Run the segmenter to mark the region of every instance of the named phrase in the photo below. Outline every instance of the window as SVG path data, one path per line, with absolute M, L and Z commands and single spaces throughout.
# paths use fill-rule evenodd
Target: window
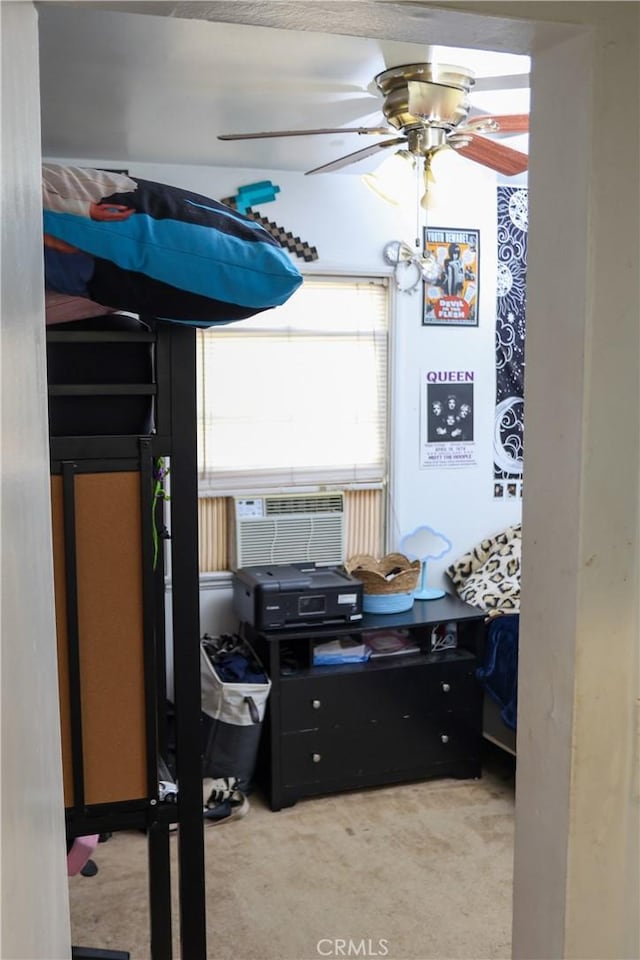
M 330 485 L 345 491 L 345 542 L 347 555 L 384 552 L 384 509 L 387 468 L 387 378 L 389 329 L 387 284 L 381 280 L 309 277 L 285 305 L 232 325 L 198 332 L 198 423 L 200 572 L 229 570 L 233 504 L 229 497 Z
M 198 332 L 199 478 L 201 496 L 225 496 L 241 491 L 265 491 L 326 484 L 339 486 L 384 484 L 386 476 L 388 329 L 388 301 L 386 284 L 383 280 L 310 277 L 286 304 L 235 324 Z

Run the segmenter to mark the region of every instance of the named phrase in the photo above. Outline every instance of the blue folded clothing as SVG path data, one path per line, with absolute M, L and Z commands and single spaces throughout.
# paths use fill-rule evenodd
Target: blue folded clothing
M 225 634 L 214 638 L 205 633 L 202 639 L 203 648 L 211 664 L 222 682 L 233 683 L 265 684 L 269 681 L 264 670 L 246 641 L 241 637 L 235 634 Z
M 215 661 L 214 667 L 221 680 L 228 683 L 250 683 L 263 684 L 268 681 L 263 670 L 256 670 L 256 663 L 238 652 L 224 655 Z

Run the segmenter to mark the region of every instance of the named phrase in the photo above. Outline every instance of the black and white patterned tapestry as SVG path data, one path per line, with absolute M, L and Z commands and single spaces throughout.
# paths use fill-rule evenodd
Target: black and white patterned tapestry
M 497 226 L 498 248 L 496 328 L 496 404 L 494 428 L 494 497 L 507 498 L 522 497 L 524 445 L 523 432 L 524 422 L 524 380 L 528 211 L 528 193 L 527 188 L 499 186 L 497 190 Z

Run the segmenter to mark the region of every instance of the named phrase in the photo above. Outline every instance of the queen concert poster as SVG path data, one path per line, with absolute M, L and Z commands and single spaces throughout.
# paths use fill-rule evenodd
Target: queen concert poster
M 475 371 L 466 369 L 458 370 L 430 369 L 421 373 L 421 457 L 420 468 L 455 468 L 475 466 L 477 462 L 474 434 L 474 401 Z

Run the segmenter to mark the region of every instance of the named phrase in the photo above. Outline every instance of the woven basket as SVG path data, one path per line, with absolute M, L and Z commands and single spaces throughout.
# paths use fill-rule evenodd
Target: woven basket
M 399 553 L 390 553 L 378 560 L 373 556 L 364 554 L 352 556 L 345 564 L 347 571 L 363 583 L 363 590 L 365 594 L 374 595 L 384 595 L 400 593 L 410 593 L 416 589 L 419 581 L 421 570 L 421 560 L 416 560 L 412 562 L 404 555 Z

